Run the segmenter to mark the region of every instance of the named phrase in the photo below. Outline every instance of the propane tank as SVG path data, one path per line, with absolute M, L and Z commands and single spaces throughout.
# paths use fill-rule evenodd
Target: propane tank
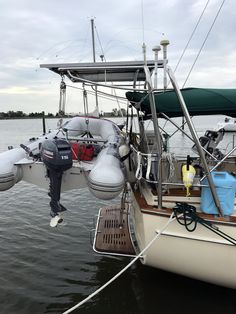
M 190 192 L 189 190 L 193 183 L 193 180 L 196 173 L 196 171 L 195 169 L 191 164 L 190 156 L 188 154 L 187 158 L 187 162 L 185 166 L 184 164 L 182 167 L 182 176 L 184 185 L 186 189 L 186 196 L 190 196 Z

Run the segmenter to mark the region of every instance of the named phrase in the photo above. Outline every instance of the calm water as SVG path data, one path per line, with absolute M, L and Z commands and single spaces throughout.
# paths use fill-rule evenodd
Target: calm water
M 86 189 L 79 191 L 73 190 L 62 195 L 62 204 L 68 208 L 64 225 L 54 229 L 49 227 L 49 199 L 46 191 L 26 183 L 21 182 L 8 191 L 1 192 L 0 197 L 1 202 L 0 223 L 0 314 L 60 313 L 73 306 L 98 288 L 112 277 L 128 263 L 130 259 L 104 257 L 94 253 L 91 246 L 91 231 L 94 227 L 96 214 L 99 208 L 108 202 L 99 201 L 92 197 Z M 236 313 L 236 291 L 211 285 L 143 266 L 137 263 L 114 283 L 88 303 L 73 313 L 99 313 L 108 314 L 122 313 L 147 314 L 158 313 L 162 314 L 175 313 L 200 313 L 231 314 Z M 6 121 L 0 120 L 0 128 L 2 136 L 0 142 L 0 151 L 5 150 L 8 145 L 18 145 L 30 137 L 38 135 L 41 131 L 41 120 L 16 120 Z M 203 118 L 200 131 L 207 127 L 209 122 Z M 57 120 L 48 120 L 48 127 L 53 129 Z M 180 136 L 175 142 L 181 144 L 185 139 Z M 230 144 L 230 136 L 226 135 Z

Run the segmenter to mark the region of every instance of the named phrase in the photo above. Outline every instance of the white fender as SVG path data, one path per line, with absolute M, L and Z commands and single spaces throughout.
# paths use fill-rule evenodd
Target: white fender
M 94 196 L 100 199 L 106 200 L 114 198 L 119 195 L 123 188 L 125 180 L 121 167 L 118 150 L 121 143 L 121 136 L 119 127 L 111 121 L 103 119 L 80 117 L 75 117 L 62 127 L 68 129 L 68 136 L 77 136 L 82 134 L 86 131 L 90 132 L 94 137 L 99 136 L 106 143 L 105 146 L 99 154 L 88 176 L 88 185 L 89 189 Z
M 22 173 L 21 168 L 20 166 L 16 166 L 15 163 L 21 159 L 26 157 L 26 153 L 25 152 L 22 148 L 17 148 L 6 151 L 0 154 L 0 191 L 2 191 L 10 189 L 15 183 L 19 182 L 22 178 Z
M 125 180 L 124 179 L 124 175 L 121 169 L 120 165 L 120 161 L 111 151 L 111 147 L 107 147 L 101 151 L 88 177 L 88 185 L 89 189 L 94 196 L 100 199 L 107 200 L 114 198 L 119 195 L 123 188 Z
M 15 184 L 24 178 L 24 171 L 20 163 L 18 165 L 17 163 L 22 160 L 26 158 L 29 160 L 29 158 L 26 152 L 23 148 L 19 147 L 19 148 L 10 149 L 10 150 L 0 153 L 0 191 L 8 190 Z M 28 149 L 35 154 L 39 153 L 39 143 L 43 142 L 47 138 L 53 138 L 59 131 L 55 131 L 42 136 L 34 141 L 30 142 L 27 146 Z

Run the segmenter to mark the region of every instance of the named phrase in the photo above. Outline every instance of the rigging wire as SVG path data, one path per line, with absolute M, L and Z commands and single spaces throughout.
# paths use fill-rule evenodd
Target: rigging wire
M 123 112 L 121 109 L 120 102 L 119 98 L 120 98 L 117 94 L 115 89 L 110 90 L 114 93 L 114 97 L 112 94 L 109 96 L 112 97 L 116 98 L 115 99 L 120 112 L 123 119 L 124 121 L 124 117 Z M 103 47 L 102 46 L 99 35 L 97 29 L 96 25 L 95 24 L 95 29 L 98 41 L 100 46 L 101 52 L 102 54 L 100 56 L 103 62 L 103 58 L 106 63 L 106 59 Z M 122 99 L 124 99 L 123 97 Z M 92 87 L 93 89 L 93 86 Z
M 46 54 L 56 47 L 56 46 L 64 44 L 64 43 L 73 42 L 73 40 L 68 40 L 64 41 L 58 42 L 54 44 L 42 52 L 41 53 L 36 59 L 36 60 L 40 60 L 43 56 L 44 55 Z
M 79 42 L 77 43 L 73 41 L 73 42 L 60 49 L 57 52 L 56 50 L 55 56 L 58 57 L 62 57 L 62 52 L 64 52 L 68 50 L 71 51 L 71 49 L 75 48 L 76 46 L 80 46 L 80 43 Z M 84 46 L 87 40 L 86 37 L 84 40 L 83 38 L 84 44 Z M 80 50 L 83 51 L 83 49 Z
M 123 123 L 125 123 L 123 111 L 121 110 L 120 101 L 118 97 L 115 89 L 112 89 L 112 91 L 114 94 L 114 96 L 112 95 L 115 99 L 118 107 L 121 114 L 122 120 L 123 118 Z
M 210 1 L 211 0 L 208 0 L 198 20 L 196 25 L 195 26 L 189 39 L 182 53 L 176 66 L 174 70 L 174 74 L 175 73 L 185 53 L 195 33 L 205 12 L 208 5 Z
M 112 98 L 118 98 L 124 103 L 122 104 L 126 104 L 127 103 L 127 99 L 125 97 L 119 96 L 115 96 L 111 94 L 101 91 L 97 90 L 98 94 L 103 95 L 98 97 L 102 98 L 112 101 L 118 101 L 115 99 Z M 71 85 L 67 85 L 67 87 L 69 87 L 73 89 L 77 89 L 78 90 L 83 91 L 83 89 L 79 87 L 76 87 Z M 92 91 L 87 91 L 87 93 L 91 95 L 95 95 L 95 91 L 93 87 L 94 86 L 89 86 L 94 90 Z
M 105 63 L 106 61 L 104 50 L 101 43 L 99 35 L 97 29 L 96 24 L 94 28 L 95 28 L 95 30 L 97 37 L 100 47 L 102 55 L 101 53 L 100 57 L 103 56 Z
M 223 0 L 219 8 L 215 17 L 207 34 L 202 44 L 198 53 L 190 70 L 182 87 L 183 88 L 184 88 L 187 82 L 194 67 L 198 59 L 205 44 L 208 38 L 215 23 L 224 4 L 226 0 Z
M 142 28 L 142 32 L 143 44 L 145 41 L 144 26 L 144 11 L 143 4 L 143 0 L 141 0 L 141 14 Z
M 45 54 L 46 56 L 49 54 L 53 56 L 54 54 L 58 59 L 58 57 L 63 58 L 60 56 L 61 52 L 62 52 L 68 49 L 71 51 L 71 49 L 75 49 L 77 45 L 80 45 L 82 41 L 83 46 L 81 47 L 81 51 L 84 51 L 85 45 L 87 44 L 88 40 L 88 35 L 89 27 L 87 27 L 87 29 L 83 38 L 80 38 L 75 41 L 74 39 L 58 42 L 54 44 L 48 48 L 43 51 L 36 59 L 36 60 L 40 60 Z M 69 57 L 74 56 L 72 55 L 77 55 L 77 52 L 73 51 L 73 52 Z M 55 51 L 53 51 L 54 49 L 55 47 Z M 59 47 L 62 46 L 61 48 Z
M 103 98 L 109 99 L 113 101 L 117 101 L 117 99 L 125 104 L 127 104 L 127 99 L 126 97 L 115 94 L 115 95 L 101 91 L 100 89 L 98 92 L 101 96 L 102 95 L 107 96 Z M 94 91 L 94 87 L 92 86 L 91 87 Z M 113 99 L 114 97 L 115 99 L 115 100 Z
M 113 88 L 111 88 L 112 92 L 112 94 L 104 93 L 100 91 L 99 92 L 99 93 L 110 97 L 111 100 L 115 101 L 114 100 L 113 98 L 112 100 L 111 97 L 115 98 L 115 100 L 116 101 L 120 112 L 123 119 L 124 119 L 122 109 L 121 111 L 120 100 L 118 99 L 126 100 L 125 98 L 117 95 L 115 89 Z M 103 47 L 101 43 L 101 42 L 96 25 L 94 23 L 94 27 L 95 31 L 99 44 L 101 51 L 101 53 L 100 58 L 106 62 L 106 59 Z M 97 88 L 98 84 L 95 84 L 95 88 L 92 84 L 91 87 L 94 91 L 96 96 L 98 93 Z M 103 97 L 103 98 L 108 99 L 107 97 Z M 84 84 L 86 83 L 85 81 Z M 113 85 L 112 83 L 111 85 Z M 114 96 L 113 94 L 114 92 Z M 126 105 L 126 102 L 125 103 Z

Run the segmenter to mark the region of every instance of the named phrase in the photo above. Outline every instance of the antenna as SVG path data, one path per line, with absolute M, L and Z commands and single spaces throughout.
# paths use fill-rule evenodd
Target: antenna
M 165 39 L 164 39 L 162 40 L 161 40 L 160 44 L 163 48 L 163 54 L 164 70 L 164 76 L 163 78 L 164 90 L 168 89 L 167 88 L 167 77 L 166 66 L 168 61 L 167 58 L 167 47 L 169 44 L 169 40 Z
M 143 44 L 145 40 L 144 31 L 144 13 L 143 4 L 143 0 L 141 0 L 141 10 L 142 20 L 141 18 L 142 22 L 142 30 Z
M 93 56 L 93 61 L 95 64 L 96 60 L 95 47 L 94 30 L 94 18 L 91 18 L 91 25 L 92 39 Z
M 159 46 L 154 46 L 152 50 L 153 51 L 154 51 L 155 58 L 155 62 L 154 77 L 154 88 L 157 89 L 157 79 L 158 63 L 158 53 L 161 49 L 162 48 L 158 45 Z
M 143 42 L 142 48 L 144 60 L 144 65 L 147 65 L 146 52 L 146 44 Z
M 95 45 L 94 30 L 94 18 L 91 18 L 91 25 L 92 39 L 93 55 L 93 61 L 95 64 L 96 60 Z M 99 112 L 98 105 L 98 99 L 97 88 L 97 84 L 95 87 L 95 96 L 96 108 L 97 112 Z

